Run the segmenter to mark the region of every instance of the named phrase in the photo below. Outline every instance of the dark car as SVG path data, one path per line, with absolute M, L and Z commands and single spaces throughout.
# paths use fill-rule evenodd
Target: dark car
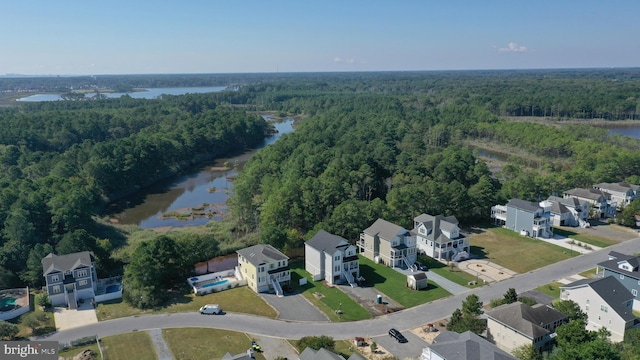
M 426 266 L 419 262 L 415 262 L 414 265 L 416 268 L 417 269 L 423 271 L 428 271 L 428 270 L 427 266 Z
M 393 328 L 389 330 L 389 336 L 393 337 L 394 338 L 400 343 L 405 343 L 409 341 L 401 334 L 401 332 L 394 328 Z

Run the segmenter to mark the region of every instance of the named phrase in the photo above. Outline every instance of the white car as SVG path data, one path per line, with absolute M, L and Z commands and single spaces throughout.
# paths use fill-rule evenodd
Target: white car
M 209 314 L 207 315 L 216 314 L 221 314 L 222 310 L 218 304 L 209 304 L 202 306 L 199 310 L 200 314 Z

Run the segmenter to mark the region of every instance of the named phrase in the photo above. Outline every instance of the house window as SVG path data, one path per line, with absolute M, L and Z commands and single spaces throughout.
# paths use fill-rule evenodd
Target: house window
M 61 287 L 60 285 L 56 285 L 52 287 L 52 290 L 54 294 L 56 293 L 60 293 L 61 291 Z
M 59 276 L 60 275 L 52 275 L 51 277 L 51 281 L 53 282 L 57 282 L 60 281 Z
M 608 312 L 608 306 L 602 305 L 601 306 L 601 311 L 606 312 Z
M 340 267 L 338 266 L 336 266 L 334 271 L 337 272 L 341 271 L 340 270 Z
M 589 304 L 590 300 L 588 299 L 587 298 L 586 303 Z
M 589 306 L 587 303 L 586 307 L 585 307 L 587 311 L 589 310 Z
M 633 296 L 637 296 L 638 293 L 636 289 L 632 289 L 631 293 L 632 293 Z
M 334 257 L 335 262 L 336 261 L 339 261 L 340 260 L 340 256 L 338 255 Z
M 77 272 L 77 276 L 80 277 L 86 277 L 87 275 L 87 270 L 80 270 L 78 271 Z
M 87 285 L 88 281 L 86 280 L 80 280 L 78 284 L 79 286 L 83 286 Z

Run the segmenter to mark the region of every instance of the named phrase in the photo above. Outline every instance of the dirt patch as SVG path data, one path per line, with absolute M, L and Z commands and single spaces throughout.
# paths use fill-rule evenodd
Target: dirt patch
M 354 347 L 355 350 L 367 359 L 372 360 L 382 360 L 387 358 L 392 355 L 384 348 L 377 343 L 376 342 L 377 347 L 375 352 L 372 351 L 370 347 L 373 341 L 373 340 L 369 338 L 365 338 L 365 346 L 360 346 Z
M 314 292 L 313 295 L 316 299 L 321 299 L 325 297 L 325 295 L 319 292 Z
M 410 330 L 413 334 L 419 337 L 427 343 L 432 344 L 434 339 L 441 333 L 446 330 L 446 325 L 448 322 L 448 320 L 444 319 L 434 323 L 430 324 Z

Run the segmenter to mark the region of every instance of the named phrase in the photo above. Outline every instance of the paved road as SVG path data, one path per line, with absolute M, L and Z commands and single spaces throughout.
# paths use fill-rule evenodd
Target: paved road
M 38 338 L 66 343 L 84 336 L 93 335 L 104 337 L 128 332 L 158 328 L 197 327 L 217 328 L 292 339 L 298 339 L 304 336 L 327 335 L 337 339 L 348 339 L 356 336 L 377 337 L 386 336 L 389 328 L 395 327 L 403 331 L 438 321 L 452 313 L 459 306 L 468 293 L 463 293 L 408 309 L 372 319 L 355 322 L 333 323 L 318 323 L 290 322 L 244 314 L 230 313 L 216 317 L 202 316 L 196 312 L 137 316 L 110 320 Z M 615 251 L 631 254 L 640 252 L 640 238 L 638 238 L 536 270 L 496 283 L 472 290 L 485 304 L 493 298 L 500 297 L 510 288 L 515 288 L 519 294 L 537 287 L 592 268 L 598 263 L 607 260 L 608 251 Z

